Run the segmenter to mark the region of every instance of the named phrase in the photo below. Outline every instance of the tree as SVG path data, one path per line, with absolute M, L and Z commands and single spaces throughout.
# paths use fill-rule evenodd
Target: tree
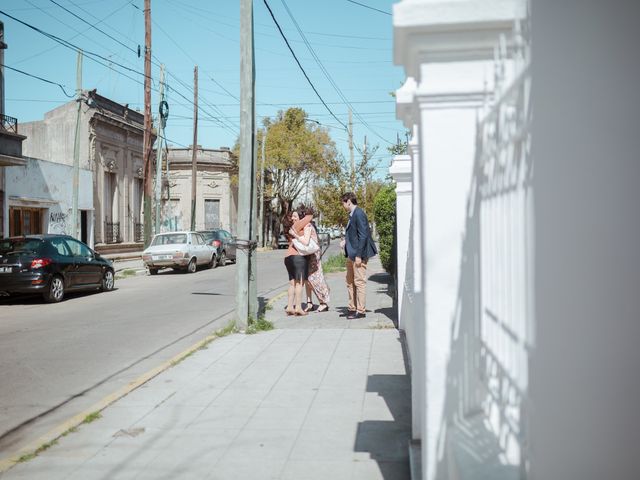
M 352 190 L 358 200 L 358 204 L 368 213 L 372 212 L 374 199 L 383 184 L 380 180 L 373 180 L 373 174 L 378 166 L 373 160 L 374 155 L 378 149 L 378 146 L 366 147 L 366 140 L 363 149 L 358 148 L 361 157 L 355 166 L 354 179 L 351 178 L 351 168 L 342 156 L 338 157 L 328 168 L 329 174 L 314 187 L 314 202 L 317 208 L 322 214 L 323 222 L 328 225 L 346 225 L 348 216 L 341 204 L 340 198 L 343 193 Z M 355 190 L 351 185 L 355 181 Z
M 275 212 L 273 226 L 275 247 L 282 219 L 292 209 L 293 205 L 307 185 L 312 183 L 317 179 L 328 175 L 337 155 L 335 144 L 329 135 L 328 130 L 308 120 L 307 112 L 300 108 L 291 108 L 279 112 L 275 119 L 266 118 L 263 122 L 264 127 L 258 132 L 258 153 L 262 148 L 262 143 L 265 139 L 264 198 L 265 211 Z M 278 207 L 272 209 L 271 204 L 275 199 Z
M 373 216 L 376 226 L 379 238 L 379 255 L 383 268 L 388 272 L 393 273 L 395 265 L 396 211 L 396 194 L 394 185 L 386 185 L 379 190 L 375 198 L 373 210 Z

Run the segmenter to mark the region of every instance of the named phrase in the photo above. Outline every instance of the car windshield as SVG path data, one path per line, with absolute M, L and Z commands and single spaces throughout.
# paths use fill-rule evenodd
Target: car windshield
M 151 245 L 153 246 L 175 244 L 187 244 L 187 234 L 163 234 L 161 235 L 157 235 L 153 240 Z
M 38 239 L 32 239 L 25 238 L 21 239 L 5 239 L 0 241 L 0 254 L 4 254 L 12 252 L 23 251 L 38 252 L 42 245 L 42 240 Z

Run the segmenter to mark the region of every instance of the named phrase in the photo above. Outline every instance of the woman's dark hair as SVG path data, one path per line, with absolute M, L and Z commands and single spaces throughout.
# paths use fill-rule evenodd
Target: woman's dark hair
M 298 214 L 301 219 L 306 215 L 310 215 L 314 216 L 315 214 L 314 209 L 310 206 L 306 206 L 302 203 L 297 209 Z
M 341 201 L 344 202 L 348 202 L 346 201 L 351 200 L 351 202 L 353 205 L 357 205 L 357 200 L 355 194 L 352 192 L 345 192 L 341 197 Z
M 288 239 L 292 239 L 292 237 L 289 233 L 289 231 L 292 227 L 294 223 L 294 222 L 292 218 L 292 212 L 288 212 L 285 216 L 282 221 L 282 228 L 284 236 Z

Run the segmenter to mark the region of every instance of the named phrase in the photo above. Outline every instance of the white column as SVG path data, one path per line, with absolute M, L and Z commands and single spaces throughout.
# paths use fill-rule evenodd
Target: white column
M 396 273 L 397 283 L 396 287 L 398 307 L 399 328 L 406 331 L 406 323 L 407 319 L 403 318 L 402 309 L 405 299 L 406 278 L 409 243 L 409 234 L 411 227 L 412 197 L 411 158 L 409 155 L 396 155 L 389 169 L 389 172 L 396 183 L 396 230 L 397 234 L 396 243 L 397 272 Z

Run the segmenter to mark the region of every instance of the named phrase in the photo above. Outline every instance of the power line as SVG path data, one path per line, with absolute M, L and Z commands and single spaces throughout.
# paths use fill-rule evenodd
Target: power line
M 294 25 L 315 61 L 320 68 L 322 72 L 344 103 L 349 106 L 356 116 L 372 133 L 385 142 L 391 144 L 391 143 L 379 134 L 361 117 L 359 113 L 355 110 L 323 64 L 308 40 L 288 6 L 285 0 L 280 0 Z
M 391 13 L 384 11 L 356 1 L 352 0 L 345 0 L 353 4 L 355 4 L 371 10 L 373 10 L 383 14 L 391 16 Z
M 347 127 L 331 110 L 319 93 L 302 66 L 280 26 L 275 17 L 267 1 L 268 0 L 263 0 L 263 1 L 269 12 L 272 19 L 285 42 L 289 50 L 293 56 L 300 69 L 315 93 L 327 110 L 333 116 L 335 120 L 343 126 L 346 131 Z
M 1 65 L 1 66 L 10 70 L 15 71 L 22 74 L 39 80 L 46 83 L 58 86 L 63 92 L 66 96 L 70 98 L 74 98 L 74 95 L 69 95 L 62 84 L 52 81 L 24 71 L 5 65 Z
M 54 0 L 48 0 L 53 3 L 65 11 L 73 16 L 101 33 L 119 44 L 124 47 L 136 54 L 138 54 L 137 50 L 130 47 L 95 25 L 87 21 L 83 18 L 65 7 Z

